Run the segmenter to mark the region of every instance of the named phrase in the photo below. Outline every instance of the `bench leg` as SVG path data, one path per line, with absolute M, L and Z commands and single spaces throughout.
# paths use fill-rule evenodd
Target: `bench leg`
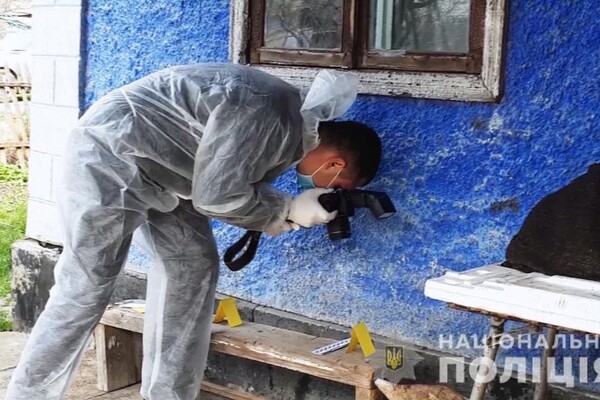
M 355 400 L 382 400 L 384 399 L 383 395 L 377 388 L 369 389 L 364 388 L 356 387 L 355 398 Z
M 548 388 L 548 358 L 553 356 L 554 352 L 554 348 L 556 333 L 556 329 L 552 328 L 548 328 L 547 335 L 547 341 L 548 347 L 543 350 L 542 358 L 540 365 L 540 382 L 536 385 L 533 400 L 544 400 L 547 398 Z
M 488 337 L 486 343 L 483 357 L 489 359 L 493 362 L 495 361 L 498 349 L 500 344 L 498 339 L 503 332 L 505 320 L 500 318 L 492 317 L 492 326 Z M 486 365 L 480 365 L 478 369 L 473 388 L 470 396 L 470 400 L 483 400 L 484 398 L 488 383 L 486 377 L 488 372 Z
M 104 391 L 112 391 L 126 387 L 140 382 L 141 378 L 142 343 L 140 334 L 100 324 L 96 327 L 95 334 L 95 340 L 97 356 L 98 372 L 98 389 Z

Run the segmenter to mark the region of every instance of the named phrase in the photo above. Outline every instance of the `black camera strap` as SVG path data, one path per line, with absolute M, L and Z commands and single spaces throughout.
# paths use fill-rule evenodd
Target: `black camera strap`
M 239 271 L 252 261 L 256 253 L 262 232 L 249 230 L 235 243 L 228 248 L 225 253 L 223 259 L 227 267 L 232 271 Z M 244 252 L 236 258 L 235 258 L 240 252 Z

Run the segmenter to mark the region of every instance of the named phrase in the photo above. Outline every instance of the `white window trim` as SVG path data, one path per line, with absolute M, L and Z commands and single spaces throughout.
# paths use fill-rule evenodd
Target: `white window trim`
M 360 93 L 365 94 L 451 100 L 486 102 L 496 102 L 500 100 L 502 88 L 503 50 L 507 0 L 487 0 L 484 30 L 484 41 L 482 71 L 479 75 L 471 74 L 392 71 L 384 70 L 378 71 L 350 70 L 360 78 Z M 248 36 L 248 13 L 250 0 L 231 0 L 230 47 L 230 60 L 235 63 L 248 64 L 247 54 Z M 295 85 L 308 86 L 319 69 L 318 67 L 295 67 L 268 65 L 256 65 L 255 67 L 277 76 Z

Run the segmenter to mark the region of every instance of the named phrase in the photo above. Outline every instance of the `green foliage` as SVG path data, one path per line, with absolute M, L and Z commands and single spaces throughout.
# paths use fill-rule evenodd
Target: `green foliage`
M 9 165 L 0 164 L 0 183 L 7 183 L 11 182 L 20 183 L 26 183 L 28 179 L 27 172 L 20 168 L 15 166 Z
M 24 201 L 13 204 L 4 204 L 0 203 L 0 297 L 4 296 L 10 292 L 10 276 L 11 254 L 11 245 L 17 240 L 23 237 L 25 232 L 26 212 L 26 202 Z
M 12 166 L 0 165 L 0 297 L 6 296 L 10 291 L 11 245 L 17 240 L 23 237 L 25 232 L 27 199 L 26 191 L 27 173 L 19 168 Z
M 5 311 L 0 311 L 0 332 L 5 332 L 12 331 L 12 322 L 8 315 L 9 314 Z

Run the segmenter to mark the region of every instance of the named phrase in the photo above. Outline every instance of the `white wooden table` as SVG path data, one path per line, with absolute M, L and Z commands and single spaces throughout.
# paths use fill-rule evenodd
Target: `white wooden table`
M 535 390 L 534 400 L 541 400 L 547 397 L 548 384 L 547 367 L 548 357 L 552 356 L 556 332 L 562 330 L 600 335 L 600 282 L 590 281 L 560 276 L 549 276 L 538 273 L 525 273 L 495 264 L 462 272 L 448 272 L 443 276 L 427 280 L 425 288 L 425 296 L 443 301 L 454 307 L 492 316 L 490 333 L 485 344 L 484 356 L 494 361 L 497 353 L 506 320 L 522 321 L 529 325 L 547 328 L 547 347 L 542 354 L 540 381 Z M 487 380 L 477 378 L 470 396 L 470 400 L 483 400 L 487 386 Z M 484 367 L 479 367 L 478 376 L 485 376 Z

